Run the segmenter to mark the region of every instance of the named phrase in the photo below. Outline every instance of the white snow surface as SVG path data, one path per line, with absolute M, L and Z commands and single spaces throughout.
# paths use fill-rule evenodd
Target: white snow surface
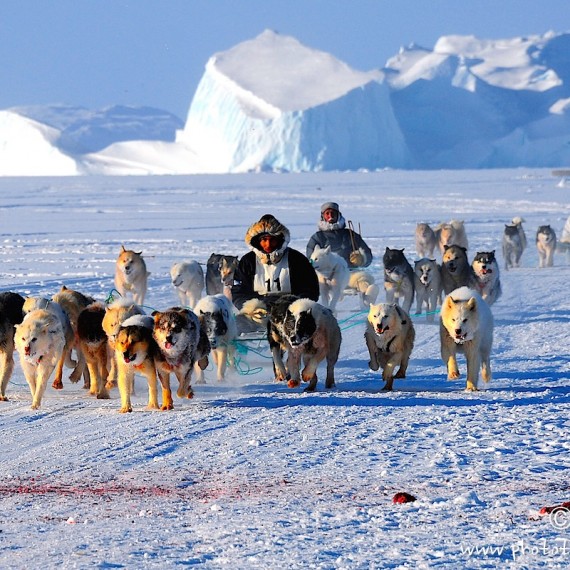
M 266 344 L 240 343 L 239 363 L 220 384 L 210 366 L 205 385 L 194 385 L 194 400 L 175 400 L 173 412 L 145 411 L 147 391 L 143 377 L 137 377 L 133 413 L 120 415 L 117 389 L 108 400 L 97 400 L 65 377 L 63 391 L 48 387 L 40 410 L 30 410 L 30 394 L 18 362 L 0 411 L 3 444 L 0 465 L 0 567 L 5 568 L 270 568 L 366 569 L 371 568 L 565 568 L 570 562 L 569 513 L 553 518 L 538 515 L 541 507 L 569 501 L 570 305 L 570 260 L 557 252 L 553 268 L 539 269 L 533 234 L 539 225 L 549 224 L 559 233 L 570 212 L 568 190 L 544 170 L 517 169 L 485 171 L 385 172 L 139 177 L 0 178 L 1 246 L 1 289 L 51 297 L 63 284 L 104 301 L 113 289 L 114 262 L 122 245 L 143 252 L 150 273 L 146 312 L 178 304 L 168 273 L 173 262 L 193 259 L 205 263 L 212 252 L 244 255 L 246 227 L 270 211 L 291 230 L 291 246 L 302 251 L 316 227 L 321 202 L 339 201 L 344 216 L 359 225 L 375 256 L 371 271 L 382 282 L 381 256 L 386 246 L 403 248 L 413 261 L 415 223 L 464 219 L 473 258 L 476 252 L 495 249 L 502 269 L 501 239 L 503 228 L 515 216 L 523 216 L 529 244 L 519 269 L 501 272 L 503 295 L 492 308 L 495 324 L 491 382 L 476 393 L 465 393 L 465 361 L 459 356 L 461 380 L 448 381 L 440 355 L 438 326 L 412 314 L 417 337 L 406 379 L 395 380 L 395 391 L 386 394 L 379 373 L 370 371 L 363 337 L 365 317 L 355 297 L 346 297 L 338 307 L 343 338 L 334 389 L 326 391 L 321 366 L 317 393 L 307 394 L 274 382 Z M 397 492 L 411 493 L 416 502 L 393 504 Z

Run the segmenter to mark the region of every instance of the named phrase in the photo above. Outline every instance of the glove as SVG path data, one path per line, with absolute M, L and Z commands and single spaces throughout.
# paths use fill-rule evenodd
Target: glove
M 354 251 L 352 252 L 351 252 L 349 257 L 350 263 L 354 266 L 359 267 L 363 265 L 364 263 L 364 258 L 363 256 L 360 252 Z

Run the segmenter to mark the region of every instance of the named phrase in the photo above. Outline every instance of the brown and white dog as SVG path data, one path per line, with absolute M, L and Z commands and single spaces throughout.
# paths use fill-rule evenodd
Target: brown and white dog
M 376 371 L 382 368 L 382 377 L 385 382 L 384 390 L 392 391 L 394 378 L 405 378 L 408 365 L 415 339 L 415 330 L 408 314 L 396 304 L 378 304 L 370 306 L 365 334 L 365 339 L 370 357 L 369 365 L 370 369 Z
M 472 267 L 478 281 L 477 290 L 490 307 L 502 295 L 499 267 L 495 257 L 495 250 L 488 252 L 477 252 L 472 262 Z
M 309 299 L 300 299 L 292 295 L 283 295 L 271 306 L 268 327 L 268 339 L 272 353 L 276 380 L 281 381 L 288 379 L 288 387 L 292 388 L 300 385 L 301 379 L 309 383 L 305 391 L 310 392 L 315 390 L 317 385 L 317 370 L 319 363 L 326 359 L 327 369 L 325 387 L 329 389 L 335 386 L 334 368 L 338 359 L 342 339 L 339 325 L 331 310 Z M 283 362 L 283 352 L 287 351 L 287 367 Z M 305 363 L 304 370 L 300 372 L 301 360 Z
M 238 265 L 238 257 L 236 256 L 212 253 L 207 261 L 206 270 L 206 291 L 207 295 L 225 294 L 231 301 L 231 288 L 235 271 Z
M 122 244 L 120 253 L 116 261 L 115 274 L 115 287 L 122 297 L 132 296 L 136 304 L 141 305 L 143 304 L 147 289 L 147 281 L 150 274 L 146 268 L 146 264 L 142 256 L 142 252 L 136 252 L 132 250 L 127 250 Z
M 466 248 L 456 245 L 446 245 L 443 253 L 441 270 L 443 290 L 447 294 L 459 287 L 465 286 L 477 288 L 477 279 L 467 257 L 467 252 Z
M 468 241 L 465 228 L 464 221 L 452 220 L 447 223 L 442 223 L 437 226 L 435 230 L 435 234 L 438 241 L 440 251 L 443 255 L 446 246 L 457 245 L 466 249 L 468 249 Z
M 159 350 L 156 360 L 157 369 L 163 389 L 163 409 L 173 409 L 173 404 L 170 387 L 170 373 L 174 373 L 179 383 L 177 394 L 179 398 L 193 398 L 193 392 L 191 386 L 192 373 L 195 363 L 203 370 L 208 364 L 208 354 L 210 350 L 210 344 L 197 316 L 194 312 L 189 309 L 178 307 L 174 307 L 162 312 L 156 311 L 151 314 L 154 318 L 153 336 L 158 346 Z

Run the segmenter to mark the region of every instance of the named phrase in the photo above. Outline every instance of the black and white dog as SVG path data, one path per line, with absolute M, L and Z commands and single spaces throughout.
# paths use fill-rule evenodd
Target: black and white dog
M 202 297 L 195 307 L 195 312 L 200 321 L 202 329 L 205 333 L 209 341 L 214 362 L 217 369 L 217 381 L 224 381 L 228 358 L 233 366 L 235 347 L 234 342 L 237 336 L 237 326 L 232 304 L 223 294 Z M 204 374 L 202 369 L 195 367 L 197 383 L 204 383 Z
M 391 249 L 387 247 L 383 256 L 384 272 L 384 285 L 386 293 L 386 299 L 387 303 L 399 303 L 402 298 L 402 307 L 406 313 L 409 313 L 413 302 L 415 290 L 414 281 L 414 271 L 404 254 L 404 249 Z
M 335 387 L 334 368 L 338 359 L 341 342 L 341 332 L 338 323 L 331 310 L 310 299 L 300 299 L 293 295 L 283 295 L 271 306 L 268 324 L 268 338 L 273 358 L 275 377 L 278 381 L 288 380 L 288 387 L 293 388 L 300 385 L 301 379 L 310 383 L 304 391 L 310 392 L 316 390 L 318 365 L 326 358 L 327 364 L 326 389 Z M 287 367 L 283 361 L 283 353 L 287 351 Z M 304 370 L 300 372 L 301 359 L 304 363 Z
M 478 282 L 478 291 L 487 304 L 491 305 L 500 297 L 502 292 L 501 287 L 499 271 L 499 267 L 495 257 L 495 250 L 488 252 L 477 252 L 472 262 L 472 267 Z

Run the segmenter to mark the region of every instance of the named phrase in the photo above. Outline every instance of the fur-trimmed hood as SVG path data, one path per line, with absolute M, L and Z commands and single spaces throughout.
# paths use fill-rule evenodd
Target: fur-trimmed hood
M 245 242 L 251 251 L 253 251 L 257 257 L 262 263 L 267 264 L 277 263 L 283 256 L 288 246 L 290 239 L 290 233 L 287 227 L 282 224 L 271 214 L 266 214 L 248 228 L 245 237 Z M 282 241 L 276 250 L 269 254 L 260 249 L 259 239 L 262 234 L 269 234 L 277 237 Z

